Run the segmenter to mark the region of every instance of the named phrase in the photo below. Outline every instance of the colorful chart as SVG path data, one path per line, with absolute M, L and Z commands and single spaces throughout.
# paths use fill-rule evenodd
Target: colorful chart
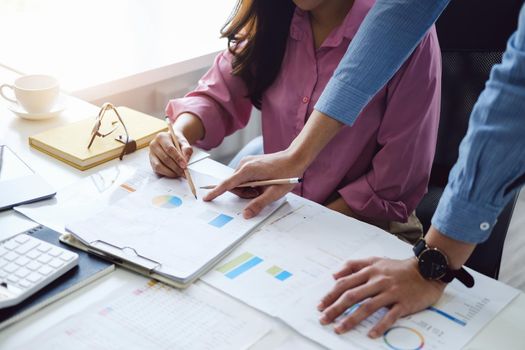
M 427 308 L 429 310 L 435 312 L 444 317 L 462 326 L 466 326 L 467 323 L 463 320 L 459 319 L 458 318 L 432 306 L 431 306 Z
M 231 279 L 234 279 L 240 275 L 254 267 L 264 260 L 250 253 L 245 252 L 232 260 L 221 266 L 216 269 L 218 271 L 222 273 L 227 277 Z
M 268 273 L 277 279 L 277 280 L 284 281 L 293 275 L 289 272 L 275 265 L 265 271 Z
M 401 326 L 394 326 L 386 331 L 383 336 L 384 342 L 390 349 L 395 350 L 418 350 L 423 349 L 424 345 L 424 338 L 422 334 L 416 330 L 412 328 Z
M 182 205 L 182 201 L 179 197 L 171 195 L 159 195 L 161 196 L 157 196 L 152 199 L 152 204 L 158 207 L 168 209 L 172 209 L 178 207 Z
M 233 219 L 234 218 L 225 214 L 219 214 L 219 215 L 207 223 L 215 227 L 220 228 L 221 228 Z

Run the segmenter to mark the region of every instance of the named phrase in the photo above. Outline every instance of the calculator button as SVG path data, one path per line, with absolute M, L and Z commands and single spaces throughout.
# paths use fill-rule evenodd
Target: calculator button
M 12 273 L 18 269 L 19 267 L 19 266 L 13 263 L 11 263 L 9 264 L 2 269 L 8 273 Z
M 57 248 L 53 248 L 49 253 L 48 251 L 48 254 L 54 257 L 56 257 L 60 256 L 63 252 L 63 251 Z
M 48 255 L 43 255 L 41 256 L 36 260 L 41 263 L 46 264 L 52 259 L 52 257 Z
M 20 256 L 13 251 L 10 251 L 9 253 L 4 256 L 4 259 L 8 261 L 13 261 L 15 260 Z
M 15 251 L 20 254 L 25 254 L 36 247 L 40 245 L 40 243 L 34 240 L 30 240 L 17 248 Z
M 50 262 L 49 263 L 50 266 L 56 269 L 57 269 L 64 265 L 64 262 L 59 259 L 55 258 Z
M 72 260 L 74 257 L 74 255 L 66 253 L 64 254 L 62 254 L 59 258 L 64 261 L 66 262 Z
M 30 262 L 30 258 L 29 260 L 26 256 L 20 256 L 16 261 L 15 259 L 15 263 L 21 266 L 24 266 Z
M 50 250 L 51 248 L 52 247 L 46 244 L 40 244 L 37 249 L 38 250 L 43 253 L 44 253 Z
M 35 259 L 39 257 L 42 253 L 35 249 L 36 250 L 33 250 L 27 253 L 26 256 L 31 259 Z
M 24 234 L 20 235 L 19 235 L 14 238 L 14 240 L 20 244 L 22 244 L 26 242 L 30 239 L 27 235 L 22 235 Z
M 10 275 L 9 277 L 8 275 L 7 281 L 14 284 L 18 282 L 21 279 L 15 275 Z
M 25 268 L 21 268 L 17 271 L 16 271 L 15 275 L 21 278 L 25 278 L 27 275 L 31 273 L 31 271 L 29 269 Z
M 43 278 L 43 276 L 35 272 L 33 272 L 26 278 L 27 280 L 33 283 L 35 283 L 39 281 Z
M 45 276 L 49 275 L 50 273 L 54 271 L 53 269 L 48 266 L 43 266 L 37 271 L 41 274 Z
M 16 249 L 19 245 L 13 240 L 8 240 L 10 241 L 5 242 L 3 246 L 5 249 L 10 250 Z
M 38 269 L 43 265 L 41 264 L 36 261 L 33 261 L 29 263 L 26 267 L 31 270 L 36 270 Z

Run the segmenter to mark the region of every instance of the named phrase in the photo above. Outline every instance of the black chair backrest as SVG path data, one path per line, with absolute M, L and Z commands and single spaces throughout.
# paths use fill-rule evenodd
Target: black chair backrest
M 430 184 L 441 187 L 446 185 L 449 172 L 457 159 L 459 145 L 467 130 L 469 117 L 473 107 L 484 87 L 493 65 L 501 62 L 502 54 L 505 49 L 507 40 L 516 29 L 519 10 L 524 0 L 506 0 L 502 1 L 482 0 L 453 0 L 436 23 L 437 31 L 441 48 L 443 69 L 442 80 L 442 98 L 440 123 L 437 146 L 431 176 Z
M 484 87 L 493 65 L 500 62 L 508 39 L 517 27 L 517 19 L 523 0 L 507 0 L 498 2 L 486 0 L 456 0 L 451 2 L 436 24 L 442 53 L 443 72 L 442 77 L 442 98 L 440 122 L 436 152 L 433 164 L 429 186 L 429 192 L 418 207 L 417 212 L 426 232 L 430 224 L 430 220 L 448 179 L 448 175 L 458 156 L 459 145 L 467 131 L 469 118 L 473 107 Z M 485 242 L 477 246 L 466 265 L 481 273 L 494 278 L 498 277 L 504 242 L 514 207 L 515 199 L 501 213 L 489 239 Z

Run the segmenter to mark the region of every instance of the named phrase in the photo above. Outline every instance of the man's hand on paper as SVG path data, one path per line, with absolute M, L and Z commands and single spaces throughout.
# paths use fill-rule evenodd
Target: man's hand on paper
M 178 152 L 169 133 L 165 132 L 159 133 L 150 143 L 150 152 L 149 157 L 152 168 L 157 174 L 174 178 L 184 176 L 184 171 L 193 152 L 193 149 L 183 133 L 175 129 L 175 133 L 181 147 L 182 153 Z
M 305 166 L 288 151 L 282 151 L 276 153 L 254 156 L 245 157 L 241 162 L 239 167 L 232 176 L 225 180 L 207 194 L 204 198 L 205 201 L 210 201 L 227 191 L 231 191 L 244 198 L 251 197 L 244 194 L 246 190 L 234 189 L 237 186 L 250 181 L 267 180 L 282 178 L 302 177 Z M 250 201 L 244 209 L 243 214 L 244 218 L 248 219 L 258 215 L 263 208 L 282 197 L 292 190 L 295 185 L 276 185 L 257 188 L 258 196 Z
M 398 318 L 420 311 L 433 304 L 440 298 L 446 286 L 443 282 L 426 280 L 419 273 L 416 259 L 396 260 L 374 257 L 367 259 L 348 261 L 342 269 L 334 274 L 336 283 L 332 290 L 323 298 L 318 307 L 322 314 L 319 322 L 325 325 L 333 322 L 350 307 L 360 302 L 362 303 L 357 310 L 339 321 L 335 326 L 335 332 L 340 334 L 350 330 L 382 307 L 388 307 L 389 311 L 371 330 L 368 335 L 372 338 L 380 337 Z

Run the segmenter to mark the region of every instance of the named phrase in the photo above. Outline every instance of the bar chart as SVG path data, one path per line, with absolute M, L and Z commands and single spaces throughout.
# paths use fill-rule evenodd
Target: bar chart
M 248 272 L 260 264 L 264 262 L 264 259 L 249 252 L 245 252 L 220 266 L 215 270 L 221 273 L 226 277 L 230 279 L 234 279 L 243 274 Z M 283 282 L 294 275 L 290 272 L 276 265 L 273 265 L 265 270 L 266 274 L 273 277 L 275 280 Z

